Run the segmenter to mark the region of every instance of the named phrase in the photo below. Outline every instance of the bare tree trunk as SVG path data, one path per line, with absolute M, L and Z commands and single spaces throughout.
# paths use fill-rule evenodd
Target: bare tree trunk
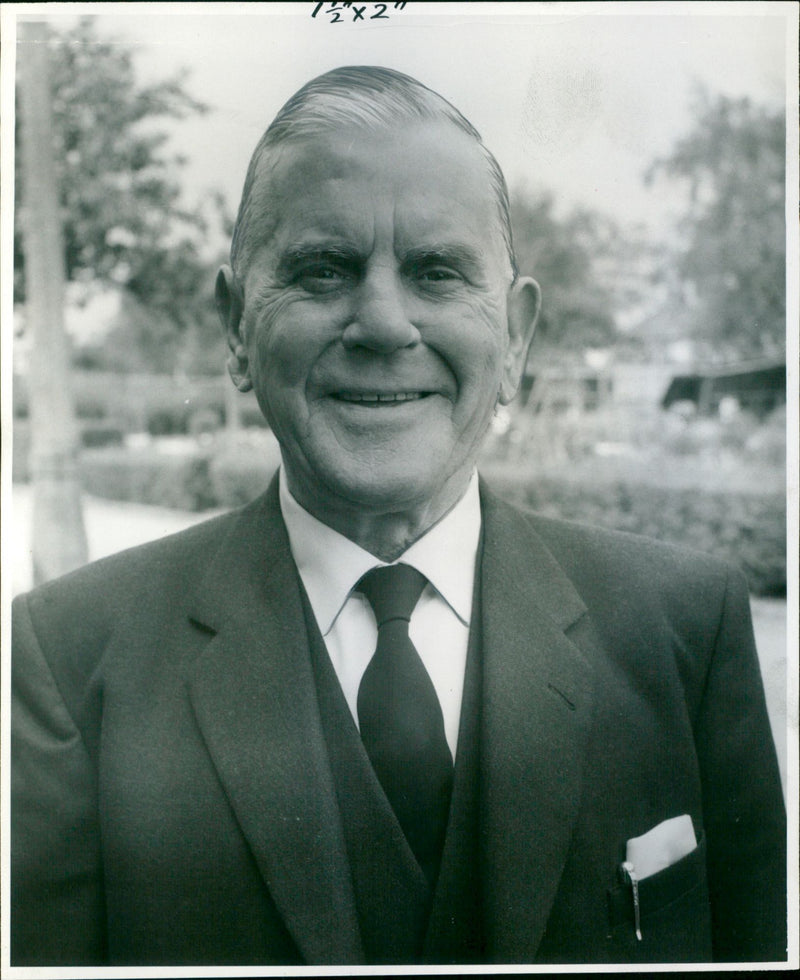
M 25 170 L 24 228 L 26 287 L 26 317 L 32 341 L 29 369 L 29 390 L 31 433 L 31 469 L 33 485 L 32 551 L 34 582 L 39 583 L 86 563 L 87 550 L 76 458 L 77 448 L 76 427 L 70 383 L 69 348 L 63 325 L 64 258 L 54 162 L 47 40 L 44 23 L 22 24 L 19 48 L 22 160 Z

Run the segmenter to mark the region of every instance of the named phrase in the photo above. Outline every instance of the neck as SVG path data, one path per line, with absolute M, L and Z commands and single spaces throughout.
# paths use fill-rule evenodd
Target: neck
M 313 516 L 382 561 L 393 562 L 449 512 L 461 498 L 467 489 L 471 473 L 448 485 L 432 499 L 408 506 L 394 507 L 369 506 L 360 502 L 355 504 L 336 498 L 331 499 L 303 493 L 302 487 L 295 487 L 290 478 L 287 482 L 289 490 L 296 501 Z

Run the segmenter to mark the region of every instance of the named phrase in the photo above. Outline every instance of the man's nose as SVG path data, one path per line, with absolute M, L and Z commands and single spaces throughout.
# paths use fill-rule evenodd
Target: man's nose
M 345 347 L 350 348 L 361 346 L 381 353 L 390 353 L 398 349 L 416 345 L 420 339 L 420 332 L 409 317 L 402 283 L 394 270 L 386 268 L 369 271 L 354 293 L 354 306 L 351 319 L 344 331 L 342 339 Z

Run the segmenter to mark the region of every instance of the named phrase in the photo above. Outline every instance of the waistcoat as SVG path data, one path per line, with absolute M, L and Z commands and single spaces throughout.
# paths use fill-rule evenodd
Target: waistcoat
M 481 685 L 479 583 L 476 579 L 450 811 L 438 880 L 432 892 L 372 768 L 305 594 L 303 601 L 321 717 L 342 820 L 366 962 L 370 964 L 479 963 L 483 958 L 480 910 L 478 792 Z

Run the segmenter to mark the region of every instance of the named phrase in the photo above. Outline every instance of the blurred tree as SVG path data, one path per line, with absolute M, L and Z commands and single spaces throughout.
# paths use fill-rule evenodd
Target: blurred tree
M 170 371 L 179 366 L 182 347 L 204 349 L 193 335 L 217 334 L 213 306 L 213 263 L 203 255 L 203 239 L 208 229 L 208 205 L 188 208 L 181 202 L 180 169 L 185 159 L 167 148 L 169 133 L 165 122 L 208 110 L 185 91 L 185 74 L 146 86 L 137 81 L 134 65 L 135 50 L 124 44 L 97 36 L 93 17 L 85 17 L 63 33 L 48 27 L 56 165 L 64 241 L 64 261 L 67 280 L 91 285 L 115 285 L 144 311 L 124 327 L 132 368 Z M 20 213 L 15 228 L 15 300 L 23 302 L 25 294 L 25 259 Z M 16 170 L 17 201 L 25 201 L 25 169 Z M 224 202 L 215 195 L 210 205 L 223 221 Z M 24 114 L 18 115 L 18 128 L 25 125 Z M 102 343 L 93 354 L 102 360 Z
M 615 313 L 616 299 L 611 284 L 614 278 L 602 274 L 602 264 L 612 262 L 623 242 L 613 221 L 586 209 L 577 210 L 562 221 L 554 215 L 554 198 L 549 193 L 535 196 L 520 188 L 513 192 L 511 206 L 514 241 L 520 273 L 534 275 L 542 287 L 543 297 L 542 313 L 537 331 L 537 346 L 552 347 L 564 352 L 573 353 L 592 347 L 606 347 L 615 340 Z
M 683 183 L 688 192 L 687 208 L 679 229 L 684 246 L 676 258 L 677 273 L 686 286 L 683 297 L 690 307 L 693 338 L 700 356 L 722 358 L 782 355 L 785 349 L 785 127 L 783 113 L 753 105 L 748 98 L 713 97 L 699 86 L 694 93 L 694 129 L 676 143 L 670 155 L 653 163 L 645 178 L 651 185 L 663 177 Z

